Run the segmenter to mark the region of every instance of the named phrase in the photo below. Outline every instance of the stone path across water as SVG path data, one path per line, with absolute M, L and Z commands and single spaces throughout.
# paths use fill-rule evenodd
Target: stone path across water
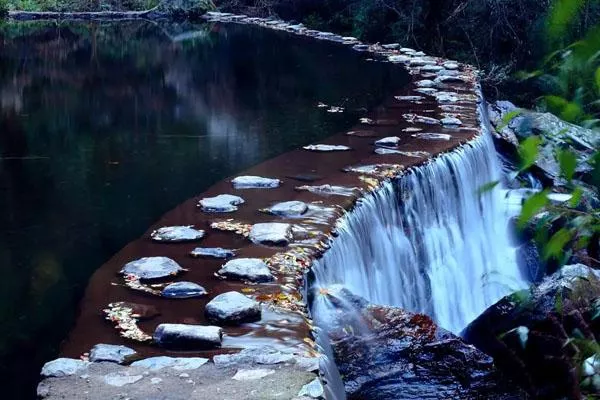
M 481 131 L 477 113 L 478 87 L 474 70 L 466 66 L 395 46 L 365 45 L 352 38 L 314 31 L 284 22 L 209 12 L 208 20 L 253 24 L 350 46 L 378 60 L 399 64 L 398 74 L 408 70 L 413 77 L 412 82 L 394 93 L 353 127 L 303 149 L 298 149 L 265 162 L 219 183 L 167 213 L 139 239 L 129 244 L 98 270 L 92 278 L 81 305 L 81 314 L 62 350 L 63 356 L 78 358 L 98 343 L 126 344 L 137 352 L 136 357 L 163 356 L 210 357 L 246 348 L 269 348 L 299 357 L 317 356 L 302 294 L 304 277 L 313 259 L 326 251 L 337 220 L 361 197 L 376 189 L 383 180 L 393 178 L 439 154 L 466 143 Z M 68 378 L 48 378 L 40 387 L 44 395 L 53 399 L 53 391 L 88 390 L 95 385 L 110 394 L 114 385 L 99 382 L 97 377 L 115 373 L 114 381 L 140 388 L 132 398 L 151 398 L 153 387 L 174 392 L 173 398 L 214 398 L 206 395 L 218 387 L 209 382 L 223 380 L 222 390 L 240 390 L 240 398 L 261 398 L 241 395 L 254 387 L 250 382 L 272 380 L 274 387 L 287 381 L 295 389 L 311 380 L 290 366 L 278 367 L 276 375 L 268 371 L 240 373 L 241 367 L 237 369 L 238 379 L 231 380 L 233 370 L 221 371 L 211 362 L 187 385 L 181 374 L 163 372 L 155 376 L 127 367 L 85 364 L 90 378 L 79 378 L 79 371 Z M 169 325 L 168 347 L 153 333 L 160 324 L 160 334 L 165 333 L 165 324 L 183 326 L 220 326 L 223 341 L 211 340 L 199 347 L 196 333 L 176 334 Z M 170 268 L 162 279 L 144 280 L 157 277 L 160 272 L 147 260 L 155 260 Z M 174 296 L 162 294 L 178 288 L 177 282 L 187 282 L 187 286 L 179 288 L 190 295 Z M 112 321 L 105 321 L 102 311 L 112 304 Z M 132 262 L 126 276 L 119 274 L 123 266 Z M 194 397 L 201 382 L 203 397 Z

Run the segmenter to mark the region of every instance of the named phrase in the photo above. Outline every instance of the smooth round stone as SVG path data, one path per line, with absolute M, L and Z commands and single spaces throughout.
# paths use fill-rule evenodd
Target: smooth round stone
M 238 258 L 229 261 L 225 264 L 222 267 L 217 273 L 225 277 L 256 282 L 265 282 L 274 280 L 274 277 L 267 265 L 262 259 L 256 258 Z
M 279 179 L 261 177 L 257 176 L 240 176 L 232 179 L 232 184 L 235 189 L 240 189 L 263 188 L 275 188 L 280 186 L 281 182 Z
M 252 242 L 259 244 L 283 246 L 287 246 L 292 239 L 292 232 L 290 224 L 280 223 L 259 223 L 253 225 L 248 236 Z
M 231 291 L 217 296 L 206 305 L 205 312 L 207 318 L 212 321 L 223 324 L 236 325 L 246 322 L 253 322 L 261 319 L 261 311 L 260 304 L 238 292 Z
M 222 194 L 214 197 L 204 198 L 199 201 L 198 205 L 203 211 L 208 212 L 215 212 L 219 213 L 232 212 L 238 210 L 237 205 L 244 204 L 244 199 L 238 196 L 227 194 Z
M 443 67 L 449 70 L 456 70 L 459 68 L 459 64 L 454 62 L 445 62 L 443 65 Z
M 392 136 L 394 137 L 387 137 L 376 141 L 375 144 L 379 146 L 396 146 L 400 143 L 401 139 L 396 136 Z
M 135 355 L 136 351 L 128 347 L 120 345 L 102 344 L 96 344 L 90 351 L 89 360 L 92 362 L 111 362 L 121 364 L 130 356 Z
M 186 348 L 203 349 L 220 347 L 222 340 L 222 330 L 220 327 L 199 325 L 177 324 L 160 324 L 156 329 L 153 336 L 154 341 L 160 346 L 176 348 Z
M 453 117 L 446 117 L 441 120 L 442 125 L 447 126 L 457 126 L 462 125 L 462 121 L 460 119 Z
M 187 298 L 198 297 L 208 294 L 204 287 L 192 282 L 182 281 L 184 282 L 176 282 L 169 285 L 164 288 L 161 293 L 162 297 L 183 299 Z
M 205 231 L 195 229 L 191 226 L 178 226 L 162 227 L 152 232 L 151 235 L 152 240 L 156 241 L 173 242 L 179 242 L 194 241 L 202 239 L 205 235 Z
M 175 261 L 167 257 L 145 257 L 128 263 L 122 268 L 120 272 L 125 275 L 133 275 L 142 279 L 156 279 L 163 278 L 175 275 L 184 270 Z
M 226 249 L 218 247 L 216 248 L 204 248 L 198 247 L 190 252 L 190 255 L 194 257 L 206 257 L 219 258 L 223 259 L 235 256 L 235 250 Z
M 434 81 L 425 79 L 426 80 L 422 80 L 418 81 L 415 83 L 417 87 L 426 88 L 430 88 L 435 86 L 435 82 Z
M 275 215 L 286 217 L 295 217 L 300 216 L 307 212 L 308 208 L 307 204 L 301 201 L 288 201 L 284 202 L 278 203 L 268 209 L 268 212 Z

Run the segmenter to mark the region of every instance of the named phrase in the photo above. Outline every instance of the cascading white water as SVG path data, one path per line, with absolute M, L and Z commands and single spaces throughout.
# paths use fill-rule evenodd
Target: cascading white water
M 384 183 L 383 187 L 360 201 L 356 208 L 339 222 L 338 230 L 339 236 L 322 258 L 313 264 L 316 287 L 327 287 L 334 284 L 342 284 L 354 293 L 374 303 L 403 307 L 408 310 L 430 314 L 442 327 L 457 333 L 489 306 L 510 292 L 525 287 L 526 283 L 517 265 L 515 252 L 509 243 L 506 215 L 500 188 L 481 192 L 485 185 L 500 179 L 500 170 L 491 138 L 487 135 L 482 135 L 461 148 L 441 156 L 395 181 Z

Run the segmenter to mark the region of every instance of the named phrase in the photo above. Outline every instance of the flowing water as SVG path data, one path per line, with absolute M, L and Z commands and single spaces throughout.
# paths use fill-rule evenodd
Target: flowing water
M 378 104 L 391 89 L 404 86 L 407 76 L 384 64 L 364 61 L 364 56 L 342 46 L 252 27 L 214 25 L 164 24 L 125 21 L 117 24 L 99 23 L 8 23 L 0 26 L 0 208 L 0 322 L 0 378 L 5 398 L 23 399 L 33 397 L 40 364 L 56 356 L 58 346 L 71 327 L 79 299 L 91 274 L 124 245 L 140 235 L 165 212 L 223 178 L 279 154 L 347 129 L 359 118 L 358 109 Z M 317 107 L 317 102 L 345 106 L 347 112 L 335 115 Z

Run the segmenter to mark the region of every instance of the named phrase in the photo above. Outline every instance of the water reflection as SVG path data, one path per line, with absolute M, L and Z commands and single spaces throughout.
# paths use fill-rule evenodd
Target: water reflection
M 0 25 L 0 208 L 0 274 L 0 380 L 9 398 L 32 398 L 40 363 L 56 355 L 57 347 L 71 325 L 80 296 L 91 273 L 126 243 L 139 235 L 159 216 L 185 199 L 197 194 L 218 180 L 275 155 L 347 128 L 359 117 L 359 109 L 375 104 L 386 91 L 404 79 L 384 64 L 365 61 L 344 47 L 250 27 L 214 25 L 160 25 L 143 22 L 124 22 L 117 25 L 92 23 L 68 25 L 36 23 Z M 345 114 L 332 114 L 316 107 L 317 102 L 345 106 Z

